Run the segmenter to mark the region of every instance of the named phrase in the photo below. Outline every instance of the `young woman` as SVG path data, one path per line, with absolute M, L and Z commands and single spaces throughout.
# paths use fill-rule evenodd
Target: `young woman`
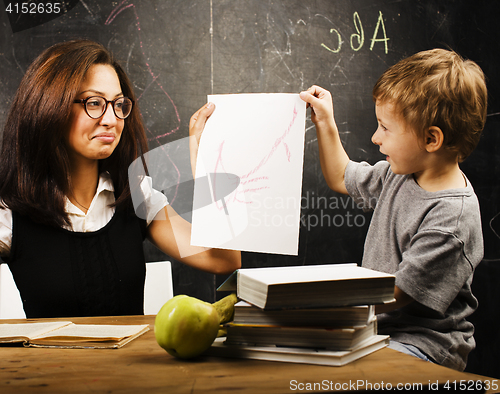
M 143 240 L 147 237 L 166 254 L 198 269 L 219 274 L 229 273 L 241 266 L 241 255 L 236 251 L 190 247 L 190 225 L 174 212 L 164 197 L 152 199 L 148 206 L 148 220 L 142 220 L 134 214 L 128 177 L 128 166 L 148 149 L 140 114 L 129 79 L 110 53 L 100 44 L 85 39 L 54 45 L 42 53 L 29 67 L 18 89 L 5 125 L 0 163 L 0 254 L 9 265 L 21 295 L 27 317 L 60 317 L 102 315 L 142 314 L 145 271 Z M 199 139 L 206 121 L 213 111 L 213 106 L 206 105 L 194 114 L 190 122 L 190 134 Z M 180 254 L 179 249 L 190 248 L 188 253 Z M 192 156 L 196 155 L 197 146 L 192 146 Z

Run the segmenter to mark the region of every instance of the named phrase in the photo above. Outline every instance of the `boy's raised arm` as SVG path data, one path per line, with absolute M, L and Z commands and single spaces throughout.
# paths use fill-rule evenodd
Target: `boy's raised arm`
M 300 93 L 301 99 L 305 101 L 311 109 L 311 120 L 315 124 L 316 128 L 319 148 L 320 162 L 323 174 L 328 185 L 333 190 L 340 193 L 347 194 L 344 179 L 345 168 L 350 160 L 342 145 L 336 123 L 335 122 L 332 98 L 330 92 L 318 86 L 313 86 L 306 91 Z

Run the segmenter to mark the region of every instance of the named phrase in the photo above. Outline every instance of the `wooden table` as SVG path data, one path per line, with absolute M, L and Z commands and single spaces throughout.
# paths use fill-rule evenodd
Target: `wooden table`
M 435 392 L 439 382 L 442 392 L 454 392 L 454 387 L 476 388 L 476 380 L 489 384 L 491 394 L 500 390 L 500 380 L 456 371 L 443 367 L 385 348 L 345 366 L 339 367 L 330 367 L 251 360 L 205 357 L 192 361 L 183 361 L 174 358 L 157 345 L 153 333 L 154 316 L 131 316 L 127 317 L 103 317 L 66 319 L 76 323 L 107 324 L 150 324 L 151 330 L 120 349 L 51 349 L 2 346 L 0 350 L 0 393 L 71 393 L 75 392 L 114 393 L 243 393 L 254 394 L 306 392 L 350 391 L 371 389 L 378 392 L 401 387 L 412 388 L 417 392 L 427 390 Z M 26 320 L 4 320 L 8 323 L 21 322 Z

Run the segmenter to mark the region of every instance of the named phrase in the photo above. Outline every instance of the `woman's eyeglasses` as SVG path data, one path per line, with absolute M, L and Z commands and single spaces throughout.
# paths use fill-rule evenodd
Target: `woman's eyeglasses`
M 121 97 L 110 101 L 100 96 L 92 96 L 85 99 L 74 100 L 74 103 L 81 103 L 84 107 L 85 111 L 90 118 L 96 119 L 100 118 L 106 111 L 109 103 L 111 103 L 115 116 L 120 119 L 124 119 L 128 117 L 132 111 L 133 105 L 133 101 L 127 97 Z

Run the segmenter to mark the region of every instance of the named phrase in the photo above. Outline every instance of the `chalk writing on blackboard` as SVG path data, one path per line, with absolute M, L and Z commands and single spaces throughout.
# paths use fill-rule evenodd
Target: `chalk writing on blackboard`
M 353 21 L 356 32 L 350 35 L 350 46 L 353 51 L 358 51 L 363 47 L 365 40 L 365 34 L 360 16 L 358 12 L 354 12 L 353 17 Z M 388 41 L 391 39 L 387 37 L 382 11 L 379 12 L 377 23 L 374 30 L 369 49 L 372 51 L 376 43 L 383 42 L 384 46 L 385 54 L 388 54 Z M 333 41 L 337 41 L 336 46 L 332 44 L 327 45 L 323 42 L 320 46 L 333 53 L 339 53 L 343 43 L 341 33 L 337 28 L 331 28 L 330 33 L 334 36 Z
M 139 41 L 141 53 L 142 53 L 148 72 L 152 78 L 152 82 L 146 87 L 140 96 L 136 99 L 140 101 L 154 83 L 156 84 L 171 104 L 175 112 L 176 116 L 177 126 L 166 132 L 158 135 L 149 130 L 146 125 L 146 130 L 152 137 L 148 138 L 149 142 L 153 140 L 159 141 L 161 138 L 177 132 L 180 127 L 180 117 L 178 109 L 170 95 L 158 80 L 159 74 L 155 74 L 151 66 L 147 60 L 147 57 L 143 48 L 143 41 L 141 35 L 141 27 L 139 18 L 134 4 L 129 2 L 129 0 L 124 0 L 116 6 L 110 14 L 105 22 L 105 25 L 110 25 L 120 13 L 130 8 L 133 12 L 135 17 L 137 33 Z

